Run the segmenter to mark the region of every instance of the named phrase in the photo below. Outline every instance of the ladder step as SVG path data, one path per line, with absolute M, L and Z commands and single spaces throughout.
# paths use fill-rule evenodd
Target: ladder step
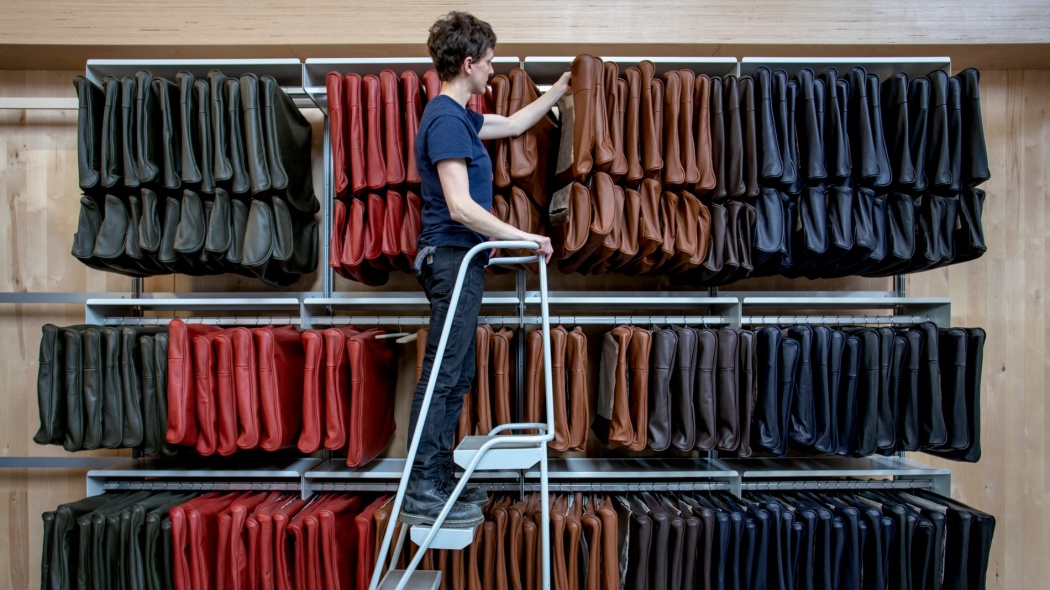
M 429 547 L 431 549 L 439 549 L 458 550 L 468 547 L 473 541 L 475 536 L 476 526 L 469 528 L 443 528 L 438 531 Z M 420 546 L 431 530 L 431 526 L 411 526 L 410 533 L 410 537 L 413 543 Z
M 412 574 L 405 588 L 407 590 L 436 590 L 440 587 L 441 571 L 423 570 L 416 570 Z M 397 586 L 405 573 L 405 570 L 390 570 L 379 585 L 377 590 L 394 590 Z
M 454 460 L 457 465 L 464 468 L 469 464 L 482 446 L 489 440 L 498 439 L 501 444 L 487 451 L 476 468 L 477 471 L 523 470 L 530 468 L 540 462 L 546 451 L 544 443 L 514 443 L 514 436 L 466 436 L 454 451 Z

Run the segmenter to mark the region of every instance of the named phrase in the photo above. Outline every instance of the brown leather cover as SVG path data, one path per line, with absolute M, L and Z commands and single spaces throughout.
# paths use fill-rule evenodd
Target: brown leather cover
M 512 364 L 510 360 L 510 345 L 514 332 L 508 328 L 504 328 L 493 334 L 492 345 L 491 364 L 494 425 L 508 424 L 513 422 L 511 406 L 512 386 Z
M 489 513 L 495 525 L 496 534 L 495 541 L 495 590 L 508 590 L 509 586 L 508 582 L 507 555 L 508 548 L 507 535 L 510 501 L 510 497 L 504 497 L 495 501 Z
M 577 492 L 573 497 L 573 501 L 566 514 L 566 538 L 567 560 L 566 566 L 568 577 L 568 590 L 580 590 L 580 574 L 579 567 L 580 543 L 583 533 L 581 521 L 583 505 L 582 493 Z
M 638 251 L 633 261 L 623 269 L 628 272 L 645 273 L 653 269 L 654 265 L 653 254 L 661 247 L 663 239 L 663 232 L 661 216 L 661 188 L 659 182 L 650 178 L 645 178 L 641 183 L 639 193 L 640 198 L 638 240 Z
M 336 198 L 346 197 L 349 186 L 349 179 L 347 173 L 347 150 L 348 130 L 345 110 L 343 76 L 337 72 L 329 72 L 325 78 L 328 103 L 329 135 L 333 168 L 333 179 Z
M 490 350 L 493 331 L 490 325 L 478 325 L 476 329 L 476 364 L 475 381 L 476 387 L 472 393 L 475 399 L 474 404 L 477 414 L 477 420 L 474 430 L 474 434 L 485 436 L 493 429 L 492 402 L 490 372 Z
M 576 57 L 571 65 L 574 109 L 574 154 L 573 175 L 579 180 L 585 180 L 595 167 L 601 169 L 608 166 L 616 158 L 608 128 L 604 87 L 604 74 L 602 61 L 594 56 L 583 54 Z
M 410 186 L 418 187 L 421 181 L 416 161 L 416 137 L 422 116 L 424 99 L 419 78 L 414 71 L 406 69 L 400 76 L 401 96 L 401 104 L 403 109 L 404 121 L 405 180 Z
M 525 549 L 524 567 L 525 573 L 525 589 L 534 590 L 538 588 L 540 573 L 539 569 L 541 566 L 538 560 L 539 540 L 538 535 L 540 528 L 537 523 L 539 512 L 539 494 L 534 492 L 526 508 L 526 516 L 523 526 L 523 534 Z
M 347 455 L 347 465 L 352 467 L 364 464 L 375 458 L 388 444 L 395 430 L 394 406 L 397 366 L 395 344 L 390 340 L 379 340 L 375 338 L 383 330 L 371 330 L 351 336 L 347 342 L 347 353 L 350 365 L 351 385 L 350 420 L 348 426 L 349 437 Z
M 624 150 L 627 165 L 626 182 L 632 184 L 639 182 L 644 176 L 641 158 L 641 113 L 642 91 L 642 73 L 637 67 L 629 67 L 624 70 L 622 76 L 626 89 L 626 97 L 623 134 Z
M 302 429 L 297 446 L 302 453 L 312 453 L 319 449 L 324 435 L 325 397 L 326 385 L 325 380 L 327 376 L 325 368 L 326 364 L 323 334 L 321 330 L 305 330 L 300 334 L 304 351 L 304 369 L 302 399 Z
M 627 173 L 627 162 L 623 147 L 623 125 L 626 96 L 621 101 L 621 82 L 619 78 L 619 70 L 616 62 L 604 62 L 603 67 L 603 81 L 609 140 L 613 151 L 613 158 L 605 168 L 606 172 L 615 179 L 619 179 Z
M 515 185 L 521 188 L 539 210 L 546 210 L 550 203 L 550 192 L 548 185 L 554 163 L 559 135 L 558 123 L 551 113 L 547 111 L 537 123 L 520 135 L 509 139 L 509 171 Z M 511 91 L 508 106 L 508 115 L 512 115 L 522 108 L 536 101 L 540 96 L 540 91 L 525 71 L 516 67 L 510 74 Z
M 587 262 L 586 266 L 580 271 L 595 274 L 606 273 L 613 263 L 613 259 L 620 254 L 620 243 L 622 239 L 623 225 L 623 209 L 625 198 L 623 187 L 614 184 L 612 188 L 613 198 L 607 201 L 603 201 L 602 205 L 611 206 L 611 229 Z
M 602 534 L 602 522 L 596 511 L 596 497 L 591 497 L 586 503 L 581 519 L 581 523 L 587 548 L 587 568 L 584 574 L 584 590 L 600 590 L 601 586 L 602 562 L 601 544 Z
M 594 425 L 595 432 L 599 439 L 605 441 L 610 448 L 631 445 L 635 438 L 628 389 L 628 350 L 633 330 L 628 326 L 618 326 L 603 336 L 601 364 L 599 375 L 599 389 L 597 405 L 597 414 Z
M 550 449 L 556 451 L 564 451 L 569 449 L 569 439 L 567 414 L 566 377 L 565 366 L 566 356 L 567 332 L 561 325 L 550 329 L 552 390 L 553 396 L 554 439 L 547 444 Z
M 165 439 L 170 444 L 189 446 L 197 445 L 198 431 L 195 403 L 195 376 L 191 343 L 194 337 L 217 331 L 221 328 L 199 324 L 189 325 L 176 318 L 169 322 L 168 376 L 168 424 Z
M 550 524 L 551 542 L 550 546 L 551 556 L 550 562 L 551 568 L 551 585 L 554 590 L 569 590 L 569 584 L 566 557 L 565 537 L 566 515 L 568 504 L 568 495 L 557 494 L 550 498 L 551 505 L 550 510 Z
M 381 243 L 381 234 L 377 237 L 373 235 L 374 225 L 367 222 L 367 215 L 371 212 L 371 208 L 366 212 L 365 200 L 355 199 L 350 202 L 346 230 L 343 242 L 343 250 L 340 257 L 341 264 L 352 277 L 365 285 L 374 286 L 384 285 L 389 279 L 388 271 L 374 267 L 366 258 L 369 252 L 368 247 L 378 250 L 377 245 Z M 370 194 L 369 198 L 373 197 L 383 204 L 377 195 Z
M 586 451 L 587 429 L 590 419 L 589 399 L 590 395 L 587 384 L 587 339 L 581 327 L 577 327 L 567 334 L 566 353 L 566 366 L 568 385 L 569 429 L 568 440 L 569 450 Z
M 540 213 L 531 200 L 522 189 L 517 186 L 512 186 L 510 193 L 510 197 L 508 201 L 508 216 L 507 223 L 529 233 L 540 235 L 547 235 L 546 230 L 541 221 Z M 511 256 L 531 256 L 535 254 L 535 250 L 525 249 L 507 249 L 504 254 Z M 535 264 L 528 264 L 526 268 L 536 272 Z
M 523 500 L 510 505 L 508 509 L 507 552 L 507 566 L 509 586 L 512 590 L 523 590 L 525 586 L 524 564 L 525 560 L 525 549 L 523 531 L 527 501 Z
M 657 125 L 655 129 L 657 146 L 662 150 L 664 143 L 664 131 L 661 123 L 663 119 L 664 100 L 665 88 L 662 78 L 654 77 L 650 83 L 650 90 L 653 100 L 653 115 Z M 660 179 L 660 173 L 653 177 Z
M 720 329 L 717 334 L 718 342 L 716 357 L 716 448 L 725 451 L 735 451 L 739 445 L 740 423 L 738 389 L 740 380 L 737 367 L 739 360 L 739 330 L 727 329 Z
M 237 327 L 229 330 L 234 356 L 234 385 L 236 393 L 237 413 L 239 425 L 236 442 L 238 449 L 247 450 L 258 448 L 261 438 L 261 406 L 259 390 L 259 379 L 256 350 L 252 333 L 248 328 Z
M 717 413 L 716 400 L 716 364 L 718 341 L 715 331 L 707 329 L 697 329 L 697 368 L 696 395 L 694 403 L 694 409 L 696 413 L 696 447 L 702 451 L 712 450 L 715 446 L 717 433 L 716 428 Z
M 386 182 L 388 187 L 397 187 L 406 181 L 405 152 L 403 144 L 404 138 L 402 127 L 402 105 L 398 85 L 398 76 L 391 69 L 381 70 L 379 77 L 382 105 L 382 121 L 384 137 L 383 142 L 385 149 L 386 175 Z
M 617 590 L 620 586 L 620 552 L 621 526 L 625 527 L 626 523 L 621 524 L 611 499 L 605 495 L 597 508 L 597 513 L 602 522 L 602 534 L 601 543 L 602 561 L 601 590 Z
M 702 195 L 713 189 L 716 184 L 716 179 L 712 159 L 711 127 L 710 116 L 710 98 L 711 86 L 709 76 L 700 73 L 695 79 L 694 102 L 696 129 L 695 135 L 696 163 L 699 175 L 695 188 L 697 194 Z
M 375 566 L 378 545 L 376 535 L 377 530 L 376 517 L 379 509 L 385 506 L 392 508 L 392 496 L 380 496 L 354 517 L 354 526 L 357 543 L 356 560 L 347 560 L 351 563 L 357 562 L 352 580 L 348 588 L 367 589 Z
M 510 141 L 507 137 L 492 141 L 495 149 L 491 154 L 494 186 L 500 189 L 506 189 L 511 185 L 510 166 Z M 493 77 L 490 83 L 494 101 L 496 114 L 504 116 L 509 115 L 509 104 L 511 89 L 511 82 L 507 76 L 501 74 Z
M 605 261 L 608 266 L 606 271 L 618 271 L 630 264 L 638 256 L 639 244 L 638 240 L 640 228 L 641 208 L 641 198 L 638 191 L 630 188 L 622 189 L 623 195 L 623 202 L 619 228 L 614 231 L 618 239 L 618 250 Z
M 216 367 L 215 378 L 216 406 L 218 414 L 218 441 L 216 449 L 220 455 L 227 456 L 231 455 L 237 451 L 238 423 L 237 395 L 234 380 L 235 367 L 233 346 L 230 330 L 224 330 L 216 333 L 212 341 L 214 359 Z
M 665 264 L 672 259 L 675 253 L 675 247 L 677 228 L 676 221 L 679 198 L 677 194 L 665 190 L 659 204 L 659 214 L 661 233 L 661 240 L 660 245 L 648 258 L 648 262 L 652 265 L 650 271 L 663 270 Z
M 724 96 L 723 105 L 725 136 L 723 148 L 725 167 L 725 179 L 724 183 L 728 198 L 733 198 L 743 196 L 747 189 L 744 179 L 744 145 L 741 103 L 738 80 L 736 76 L 728 75 L 723 78 Z
M 681 87 L 679 98 L 679 151 L 685 178 L 686 188 L 692 189 L 700 178 L 699 170 L 697 166 L 695 133 L 694 112 L 695 74 L 690 70 L 682 69 L 678 71 Z
M 741 330 L 739 335 L 738 342 L 739 359 L 738 364 L 738 374 L 740 378 L 738 393 L 739 408 L 739 417 L 741 426 L 737 454 L 742 457 L 751 456 L 750 437 L 751 420 L 757 391 L 757 377 L 755 371 L 756 356 L 755 345 L 755 333 L 749 330 Z
M 264 326 L 254 331 L 254 340 L 258 357 L 259 387 L 263 425 L 260 447 L 270 452 L 290 446 L 296 441 L 302 426 L 302 408 L 301 399 L 305 361 L 301 337 L 293 326 L 278 327 Z
M 565 273 L 574 272 L 585 266 L 592 254 L 599 249 L 611 231 L 615 222 L 613 201 L 617 197 L 611 177 L 603 172 L 596 172 L 593 178 L 593 187 L 590 191 L 577 184 L 573 184 L 573 208 L 581 206 L 582 194 L 577 201 L 577 186 L 589 197 L 589 220 L 586 237 L 575 251 L 569 250 L 569 240 L 565 239 L 567 254 L 559 263 L 560 270 Z M 578 236 L 579 227 L 569 228 L 574 236 Z M 574 225 L 581 218 L 575 215 L 570 225 Z
M 544 421 L 543 411 L 544 403 L 543 351 L 542 334 L 538 329 L 527 332 L 526 339 L 526 388 L 523 421 L 529 423 L 536 423 Z M 535 428 L 522 431 L 526 434 L 537 434 Z
M 628 367 L 630 407 L 630 412 L 634 433 L 633 442 L 626 447 L 630 450 L 644 450 L 647 444 L 648 416 L 648 371 L 651 346 L 651 332 L 645 329 L 631 326 L 632 333 L 628 353 Z
M 697 267 L 704 259 L 697 254 L 701 249 L 706 250 L 706 243 L 701 247 L 700 236 L 701 212 L 707 213 L 707 209 L 700 202 L 697 198 L 687 191 L 682 190 L 679 196 L 674 218 L 675 232 L 674 255 L 665 263 L 664 271 L 668 273 L 684 272 Z
M 331 450 L 339 450 L 346 446 L 348 438 L 347 428 L 350 408 L 349 400 L 351 393 L 350 367 L 346 351 L 347 340 L 360 332 L 356 328 L 349 326 L 338 328 L 329 328 L 322 332 L 325 350 L 323 355 L 325 376 L 324 381 L 324 448 Z
M 362 80 L 359 74 L 349 73 L 343 78 L 343 86 L 345 105 L 347 136 L 347 162 L 346 166 L 349 179 L 349 195 L 356 195 L 365 190 L 368 186 L 366 167 L 366 146 L 365 107 L 362 97 Z
M 743 123 L 743 147 L 745 196 L 753 198 L 758 196 L 760 192 L 759 179 L 758 128 L 754 82 L 751 76 L 740 76 L 738 83 L 738 89 L 740 96 L 740 110 Z
M 663 100 L 663 141 L 664 156 L 663 185 L 668 188 L 680 186 L 685 182 L 685 172 L 679 138 L 680 126 L 681 95 L 682 89 L 681 78 L 677 69 L 664 73 L 663 78 L 665 90 Z
M 384 188 L 387 182 L 386 158 L 387 154 L 384 145 L 383 106 L 381 83 L 377 76 L 369 74 L 362 78 L 362 108 L 365 126 L 365 167 L 367 187 L 370 191 L 378 191 Z
M 662 111 L 662 107 L 654 96 L 653 81 L 655 73 L 655 67 L 653 63 L 646 60 L 639 63 L 638 68 L 640 72 L 641 94 L 640 116 L 641 118 L 640 137 L 642 165 L 645 176 L 652 178 L 659 178 L 664 165 L 663 158 L 663 147 L 660 134 L 662 125 L 662 120 L 658 114 Z
M 196 447 L 196 452 L 203 456 L 215 454 L 218 442 L 218 417 L 215 386 L 216 369 L 213 353 L 212 342 L 216 334 L 222 333 L 217 331 L 207 334 L 195 336 L 192 340 L 192 348 L 194 360 L 195 386 L 195 403 L 197 424 L 199 429 Z

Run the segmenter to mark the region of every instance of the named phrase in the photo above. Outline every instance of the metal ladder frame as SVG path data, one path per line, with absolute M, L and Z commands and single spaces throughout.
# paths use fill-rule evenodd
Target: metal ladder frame
M 541 512 L 542 589 L 549 590 L 550 583 L 549 483 L 547 445 L 554 437 L 549 311 L 546 261 L 541 256 L 492 258 L 488 264 L 520 264 L 537 262 L 540 282 L 540 293 L 546 414 L 546 423 L 517 423 L 501 425 L 488 432 L 490 436 L 506 430 L 538 429 L 543 434 L 495 438 L 483 443 L 465 468 L 464 473 L 399 581 L 396 590 L 403 590 L 439 531 L 445 519 L 483 457 L 491 449 L 508 445 L 534 444 L 543 450 L 540 462 Z M 390 523 L 386 529 L 368 590 L 377 590 L 399 515 L 443 357 L 452 323 L 448 320 L 443 327 L 424 397 L 392 509 Z M 537 243 L 525 241 L 490 241 L 475 246 L 468 251 L 461 263 L 446 317 L 451 318 L 455 315 L 469 261 L 480 251 L 490 249 L 538 249 Z M 393 571 L 410 525 L 402 525 L 395 551 L 391 555 L 391 563 L 388 571 Z

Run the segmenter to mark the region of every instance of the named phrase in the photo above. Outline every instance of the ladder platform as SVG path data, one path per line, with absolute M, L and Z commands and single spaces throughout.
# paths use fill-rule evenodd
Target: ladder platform
M 465 469 L 485 443 L 494 439 L 500 441 L 498 445 L 489 449 L 476 467 L 476 471 L 511 470 L 520 470 L 529 469 L 542 460 L 546 452 L 546 447 L 545 443 L 523 442 L 514 442 L 514 436 L 500 435 L 490 436 L 466 436 L 454 451 L 454 460 L 456 464 Z
M 435 536 L 429 546 L 430 549 L 437 549 L 458 550 L 463 549 L 470 545 L 474 539 L 477 526 L 468 528 L 441 528 Z M 411 526 L 410 535 L 411 541 L 417 545 L 421 545 L 426 537 L 432 531 L 430 526 Z
M 417 570 L 412 573 L 408 582 L 405 587 L 406 590 L 436 590 L 440 587 L 441 575 L 441 571 L 427 570 Z M 379 585 L 377 590 L 393 590 L 397 587 L 405 573 L 405 570 L 390 570 Z

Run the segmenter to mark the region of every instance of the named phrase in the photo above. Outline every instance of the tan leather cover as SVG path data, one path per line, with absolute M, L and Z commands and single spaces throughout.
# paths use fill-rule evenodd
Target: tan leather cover
M 492 349 L 491 360 L 493 407 L 493 417 L 495 425 L 509 424 L 513 422 L 511 406 L 512 388 L 512 364 L 510 360 L 510 345 L 514 332 L 508 328 L 504 328 L 493 334 L 491 345 Z
M 679 198 L 677 194 L 668 191 L 664 191 L 659 201 L 658 215 L 660 232 L 659 246 L 643 262 L 644 273 L 660 270 L 664 265 L 675 253 L 676 226 L 675 222 Z
M 616 62 L 604 62 L 603 67 L 603 82 L 609 141 L 613 151 L 613 158 L 605 168 L 605 171 L 617 180 L 627 173 L 627 163 L 623 147 L 623 130 L 624 110 L 621 106 L 619 70 Z
M 540 527 L 538 521 L 540 516 L 539 503 L 540 494 L 534 493 L 530 498 L 526 508 L 526 516 L 523 526 L 523 533 L 525 549 L 524 569 L 525 573 L 525 588 L 529 590 L 537 590 L 541 579 L 540 564 L 538 555 L 539 549 L 539 535 Z
M 676 187 L 685 182 L 685 172 L 679 138 L 682 83 L 680 73 L 676 70 L 664 73 L 663 78 L 665 90 L 663 100 L 663 138 L 664 160 L 663 181 L 665 188 Z
M 568 450 L 569 446 L 567 411 L 566 380 L 565 364 L 566 356 L 567 332 L 561 325 L 550 329 L 552 390 L 553 394 L 554 434 L 554 439 L 547 444 L 550 449 L 556 451 L 563 451 Z M 542 377 L 542 368 L 540 372 Z
M 624 151 L 627 164 L 626 182 L 632 184 L 639 182 L 644 176 L 641 157 L 641 113 L 642 91 L 642 73 L 637 67 L 629 67 L 624 70 L 622 80 L 626 87 L 626 96 L 623 133 Z
M 613 146 L 608 131 L 608 117 L 606 111 L 603 64 L 601 60 L 593 56 L 584 54 L 576 57 L 571 66 L 574 110 L 574 176 L 579 180 L 585 180 L 595 167 L 601 169 L 611 164 L 615 157 Z
M 675 256 L 668 264 L 672 265 L 665 268 L 667 272 L 684 272 L 698 267 L 703 261 L 706 254 L 708 229 L 710 225 L 710 216 L 706 207 L 693 194 L 683 190 L 679 195 L 678 206 L 676 211 Z
M 508 582 L 507 553 L 509 545 L 507 541 L 508 523 L 508 512 L 510 504 L 510 497 L 504 497 L 495 501 L 490 511 L 490 516 L 495 525 L 496 530 L 495 545 L 495 590 L 508 590 L 509 586 Z
M 510 139 L 510 174 L 514 183 L 524 191 L 539 210 L 546 210 L 550 203 L 548 185 L 551 171 L 552 159 L 556 154 L 559 133 L 558 122 L 548 111 L 539 121 L 524 133 Z M 532 80 L 524 70 L 517 68 L 510 72 L 511 92 L 509 103 L 508 115 L 512 115 L 522 108 L 536 101 L 540 96 L 540 91 Z
M 662 78 L 654 77 L 650 84 L 650 90 L 653 100 L 653 112 L 654 120 L 658 123 L 655 131 L 657 144 L 661 150 L 663 150 L 665 133 L 663 127 L 660 123 L 663 119 L 664 102 L 665 86 Z M 661 179 L 662 169 L 660 173 L 655 173 L 654 178 Z M 667 162 L 664 162 L 665 167 Z
M 559 268 L 566 273 L 574 272 L 584 267 L 594 252 L 598 250 L 612 230 L 615 221 L 613 201 L 617 197 L 611 177 L 603 172 L 596 172 L 593 178 L 593 188 L 589 191 L 583 190 L 589 193 L 589 202 L 590 218 L 587 227 L 586 239 L 575 252 L 567 251 L 566 255 L 559 263 Z M 579 206 L 574 197 L 573 207 Z M 573 224 L 580 218 L 574 215 Z M 575 237 L 577 229 L 573 227 L 572 232 Z M 574 194 L 576 188 L 579 184 L 573 184 Z
M 632 329 L 628 326 L 618 326 L 603 336 L 602 368 L 600 374 L 598 412 L 609 421 L 607 443 L 611 449 L 620 446 L 630 446 L 635 440 L 634 424 L 632 420 L 632 408 L 629 393 L 629 381 L 628 360 L 629 344 L 632 338 Z
M 638 235 L 640 229 L 641 207 L 641 198 L 637 190 L 626 188 L 623 192 L 623 209 L 620 218 L 620 226 L 616 232 L 619 239 L 617 251 L 607 260 L 608 271 L 617 271 L 626 267 L 637 257 L 639 248 Z
M 524 556 L 525 549 L 523 531 L 527 501 L 523 500 L 512 504 L 508 509 L 507 550 L 507 567 L 509 587 L 513 590 L 523 590 L 525 586 Z
M 372 74 L 362 77 L 362 105 L 365 127 L 365 142 L 366 176 L 367 188 L 372 191 L 378 191 L 385 187 L 387 181 L 386 160 L 386 153 L 383 141 L 384 137 L 383 120 L 383 106 L 381 86 L 379 78 Z
M 569 585 L 566 554 L 566 514 L 568 506 L 568 496 L 560 494 L 551 496 L 550 521 L 551 543 L 551 585 L 554 590 L 569 590 Z
M 601 590 L 618 590 L 620 586 L 620 551 L 621 527 L 626 528 L 626 523 L 620 523 L 617 513 L 610 498 L 606 495 L 601 501 L 597 509 L 597 513 L 602 522 L 602 536 L 601 541 L 602 563 Z
M 365 120 L 365 108 L 362 96 L 362 80 L 359 74 L 351 73 L 344 76 L 343 83 L 347 132 L 347 173 L 349 177 L 349 194 L 355 195 L 365 190 L 368 186 L 366 169 Z
M 595 498 L 591 497 L 585 506 L 581 519 L 588 552 L 584 586 L 585 590 L 600 590 L 601 586 L 602 562 L 601 542 L 602 536 L 601 520 L 596 513 Z
M 644 450 L 647 444 L 648 418 L 648 371 L 651 346 L 651 332 L 645 329 L 631 326 L 632 333 L 628 353 L 628 365 L 630 409 L 630 413 L 634 431 L 634 439 L 626 448 L 637 451 Z
M 659 182 L 650 178 L 646 178 L 641 183 L 639 192 L 640 202 L 639 226 L 637 237 L 639 245 L 637 254 L 632 262 L 624 269 L 629 272 L 642 273 L 649 272 L 654 266 L 653 254 L 659 249 L 663 241 L 663 231 L 661 217 L 661 197 L 662 191 Z
M 538 423 L 544 421 L 543 412 L 544 400 L 543 352 L 542 333 L 538 330 L 532 330 L 526 334 L 526 386 L 523 421 L 527 423 Z M 535 428 L 522 431 L 526 434 L 537 434 Z
M 678 70 L 681 86 L 679 98 L 679 134 L 680 157 L 684 171 L 684 182 L 686 187 L 691 189 L 700 179 L 699 171 L 696 160 L 696 150 L 694 112 L 695 74 L 690 70 L 683 69 Z
M 587 339 L 581 327 L 577 327 L 567 334 L 566 351 L 566 371 L 568 383 L 569 425 L 568 443 L 570 451 L 586 451 L 587 429 L 590 419 L 590 412 L 589 401 L 590 393 L 587 386 Z
M 619 254 L 623 228 L 623 209 L 625 197 L 623 188 L 615 184 L 611 187 L 613 194 L 611 199 L 602 201 L 600 205 L 611 207 L 611 229 L 587 262 L 586 266 L 580 271 L 595 274 L 606 273 L 613 262 L 613 258 Z
M 579 558 L 580 550 L 580 542 L 583 533 L 581 521 L 583 502 L 582 493 L 577 492 L 572 499 L 572 503 L 566 514 L 566 538 L 568 586 L 569 590 L 580 590 Z
M 709 76 L 700 73 L 695 79 L 694 102 L 696 129 L 695 133 L 696 165 L 698 170 L 699 178 L 695 186 L 696 194 L 703 195 L 715 187 L 717 181 L 712 159 L 712 151 L 710 120 L 710 98 L 711 86 Z
M 490 378 L 490 350 L 493 331 L 490 325 L 479 325 L 476 329 L 476 375 L 475 379 L 474 404 L 477 414 L 477 421 L 474 434 L 485 436 L 493 429 L 492 400 Z
M 410 186 L 418 187 L 421 181 L 416 161 L 416 153 L 415 142 L 422 114 L 424 100 L 420 80 L 414 71 L 406 69 L 400 76 L 401 97 L 404 119 L 404 145 L 406 169 L 405 174 L 406 181 Z
M 492 141 L 495 149 L 491 154 L 494 186 L 500 189 L 506 189 L 511 185 L 510 166 L 510 139 L 502 138 Z M 503 74 L 494 76 L 490 82 L 495 106 L 496 114 L 504 116 L 508 115 L 511 86 L 509 78 Z

